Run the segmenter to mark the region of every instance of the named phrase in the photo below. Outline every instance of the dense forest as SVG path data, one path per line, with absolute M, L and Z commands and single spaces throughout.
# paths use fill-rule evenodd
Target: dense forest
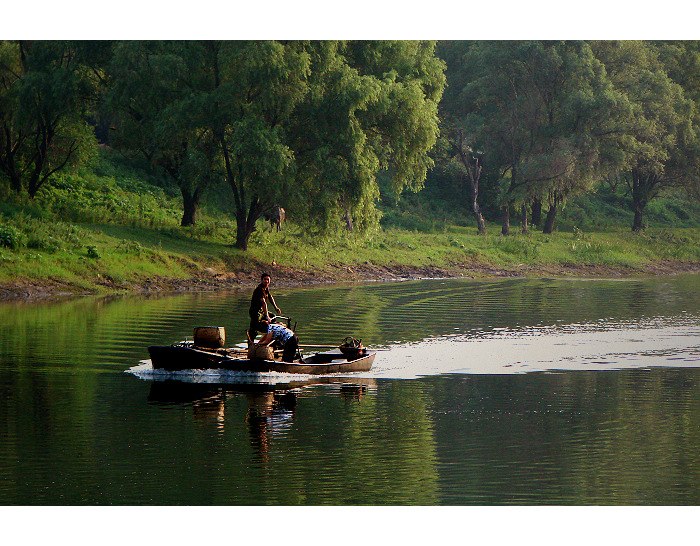
M 301 232 L 325 236 L 331 233 L 368 233 L 391 227 L 426 231 L 449 224 L 474 228 L 474 233 L 553 232 L 566 214 L 568 228 L 605 231 L 611 217 L 627 221 L 634 232 L 642 232 L 650 220 L 670 216 L 671 227 L 700 225 L 700 42 L 596 41 L 37 41 L 2 41 L 0 49 L 0 247 L 20 247 L 32 235 L 11 224 L 16 214 L 87 222 L 123 224 L 125 207 L 146 226 L 164 225 L 161 195 L 179 198 L 179 225 L 196 228 L 203 212 L 230 221 L 231 243 L 243 251 L 255 243 L 261 220 L 281 206 Z M 110 176 L 122 193 L 89 182 Z

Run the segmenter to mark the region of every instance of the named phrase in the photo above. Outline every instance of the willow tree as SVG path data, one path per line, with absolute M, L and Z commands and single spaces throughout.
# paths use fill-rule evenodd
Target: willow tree
M 421 42 L 208 42 L 207 69 L 214 77 L 214 88 L 208 97 L 210 126 L 221 151 L 226 177 L 234 197 L 237 225 L 236 246 L 245 250 L 258 218 L 276 203 L 292 207 L 299 222 L 330 228 L 335 219 L 343 219 L 348 227 L 376 225 L 379 216 L 375 204 L 379 196 L 376 174 L 382 169 L 391 169 L 395 190 L 421 187 L 432 161 L 426 156 L 437 137 L 437 107 L 444 83 L 442 63 L 433 55 L 434 44 Z
M 293 150 L 289 146 L 287 130 L 295 109 L 308 91 L 310 60 L 303 43 L 284 43 L 272 41 L 237 41 L 233 42 L 208 42 L 204 68 L 212 75 L 213 87 L 206 99 L 207 119 L 224 164 L 224 174 L 233 195 L 237 227 L 235 246 L 245 250 L 257 220 L 276 203 L 284 203 L 289 192 L 295 166 Z
M 454 43 L 444 49 L 451 59 L 447 77 L 450 87 L 443 109 L 451 130 L 453 146 L 459 155 L 465 147 L 482 151 L 486 163 L 500 171 L 503 182 L 501 201 L 503 235 L 510 231 L 510 210 L 520 203 L 523 230 L 527 228 L 526 204 L 546 198 L 550 206 L 544 231 L 552 231 L 557 210 L 567 197 L 586 190 L 615 157 L 605 149 L 624 111 L 602 65 L 585 42 L 526 42 L 494 42 Z
M 604 63 L 609 74 L 617 89 L 624 93 L 633 106 L 627 125 L 624 151 L 626 155 L 625 166 L 620 171 L 620 176 L 626 183 L 630 192 L 634 216 L 632 231 L 641 231 L 644 227 L 644 212 L 649 202 L 667 188 L 695 185 L 700 177 L 700 121 L 695 103 L 684 91 L 683 87 L 671 79 L 666 66 L 660 61 L 658 47 L 648 42 L 598 42 L 594 44 L 596 54 Z
M 110 78 L 108 104 L 113 114 L 116 131 L 113 141 L 116 147 L 131 154 L 136 154 L 147 160 L 152 166 L 166 174 L 181 191 L 183 206 L 182 226 L 195 225 L 197 212 L 203 193 L 217 174 L 217 147 L 209 122 L 206 98 L 214 86 L 213 76 L 204 69 L 204 59 L 207 53 L 207 44 L 200 42 L 134 42 L 116 42 L 108 73 Z
M 445 85 L 444 64 L 435 54 L 435 43 L 418 41 L 354 41 L 331 44 L 315 44 L 315 53 L 322 49 L 326 58 L 313 75 L 312 88 L 306 107 L 315 113 L 295 134 L 313 135 L 313 167 L 300 175 L 312 174 L 307 179 L 316 190 L 310 193 L 323 208 L 327 225 L 339 217 L 344 218 L 346 227 L 366 229 L 376 225 L 379 218 L 375 203 L 379 198 L 378 173 L 385 170 L 390 174 L 391 188 L 398 195 L 404 190 L 417 191 L 422 188 L 429 168 L 434 164 L 428 153 L 435 144 L 438 134 L 438 107 Z
M 26 189 L 31 199 L 57 172 L 79 166 L 95 151 L 95 141 L 92 129 L 86 120 L 92 105 L 90 99 L 96 89 L 92 75 L 83 62 L 83 52 L 79 44 L 71 42 L 46 41 L 16 42 L 2 41 L 0 45 L 0 171 L 9 181 L 10 186 L 17 194 Z
M 438 106 L 445 84 L 444 63 L 435 56 L 435 43 L 416 41 L 352 41 L 348 42 L 316 42 L 308 44 L 311 63 L 308 92 L 297 109 L 290 132 L 297 161 L 296 180 L 301 191 L 296 194 L 305 198 L 295 203 L 302 214 L 328 228 L 344 225 L 348 229 L 367 229 L 378 224 L 379 214 L 375 204 L 379 197 L 377 175 L 381 170 L 390 173 L 392 190 L 397 194 L 404 190 L 417 191 L 422 188 L 428 170 L 433 164 L 428 154 L 438 136 Z
M 484 163 L 484 144 L 480 130 L 484 123 L 475 104 L 464 96 L 466 86 L 476 75 L 473 65 L 466 63 L 464 57 L 473 43 L 462 41 L 458 42 L 441 42 L 438 53 L 447 63 L 446 77 L 449 84 L 440 105 L 440 114 L 443 126 L 442 137 L 447 144 L 448 154 L 452 160 L 458 164 L 462 182 L 467 186 L 470 199 L 470 207 L 477 225 L 477 232 L 481 235 L 486 235 L 486 224 L 481 210 L 479 193 Z

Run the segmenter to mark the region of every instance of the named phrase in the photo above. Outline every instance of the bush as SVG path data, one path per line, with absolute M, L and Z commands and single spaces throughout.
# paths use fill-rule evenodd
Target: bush
M 144 250 L 143 246 L 139 242 L 135 241 L 121 240 L 119 244 L 116 247 L 117 250 L 126 254 L 130 254 L 140 256 Z
M 24 243 L 24 237 L 22 233 L 18 230 L 11 226 L 7 225 L 0 225 L 0 246 L 15 249 L 19 248 Z
M 541 253 L 541 249 L 542 241 L 532 239 L 529 236 L 508 236 L 507 237 L 499 236 L 494 239 L 495 247 L 504 254 L 510 255 L 511 257 L 521 259 L 535 259 L 539 257 Z
M 59 241 L 55 238 L 50 236 L 40 236 L 34 236 L 29 239 L 27 243 L 27 247 L 31 249 L 40 250 L 52 253 L 56 252 L 61 249 L 61 245 Z

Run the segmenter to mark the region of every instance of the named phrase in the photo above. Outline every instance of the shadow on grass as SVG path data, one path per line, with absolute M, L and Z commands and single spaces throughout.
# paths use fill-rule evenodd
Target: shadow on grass
M 180 232 L 175 228 L 145 228 L 104 224 L 93 224 L 84 227 L 113 238 L 135 242 L 143 246 L 156 250 L 202 258 L 210 257 L 215 258 L 220 258 L 225 255 L 229 256 L 233 254 L 240 255 L 241 251 L 228 244 L 213 242 L 195 238 L 184 231 Z

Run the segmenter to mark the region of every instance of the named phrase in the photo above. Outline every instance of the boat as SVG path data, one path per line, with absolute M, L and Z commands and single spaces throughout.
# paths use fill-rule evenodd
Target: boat
M 286 362 L 279 359 L 249 359 L 246 351 L 234 348 L 230 349 L 222 348 L 215 349 L 194 346 L 191 342 L 182 342 L 167 346 L 148 346 L 153 368 L 169 371 L 176 371 L 194 369 L 217 369 L 244 372 L 269 372 L 307 374 L 317 374 L 365 372 L 371 369 L 376 353 L 365 348 L 352 352 L 342 352 L 338 349 L 310 354 L 294 362 Z

